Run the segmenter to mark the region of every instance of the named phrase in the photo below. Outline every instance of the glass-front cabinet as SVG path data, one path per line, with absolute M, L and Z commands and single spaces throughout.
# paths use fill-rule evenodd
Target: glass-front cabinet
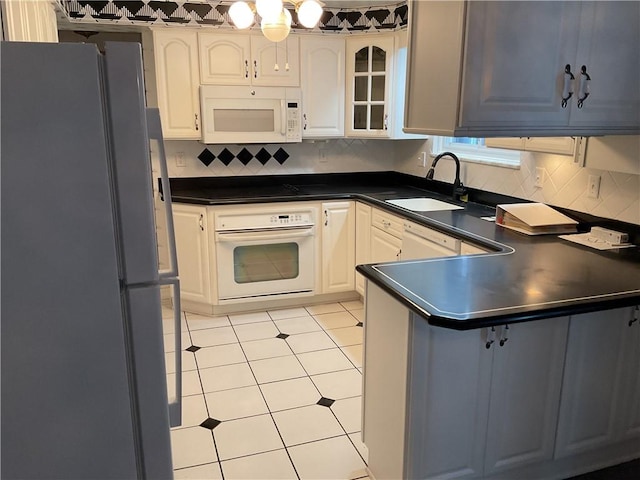
M 347 65 L 347 117 L 345 132 L 347 136 L 368 137 L 389 137 L 391 116 L 390 115 L 390 97 L 392 77 L 392 61 L 394 45 L 394 37 L 381 35 L 350 38 L 347 39 L 346 53 Z

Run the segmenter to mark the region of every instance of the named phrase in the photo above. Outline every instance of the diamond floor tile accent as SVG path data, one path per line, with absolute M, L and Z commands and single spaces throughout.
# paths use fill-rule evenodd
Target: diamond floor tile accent
M 318 400 L 317 404 L 321 406 L 327 407 L 331 407 L 331 406 L 335 401 L 335 400 L 324 397 L 321 397 L 320 400 Z
M 222 423 L 219 420 L 210 418 L 208 418 L 200 424 L 200 426 L 207 429 L 212 430 L 216 427 Z

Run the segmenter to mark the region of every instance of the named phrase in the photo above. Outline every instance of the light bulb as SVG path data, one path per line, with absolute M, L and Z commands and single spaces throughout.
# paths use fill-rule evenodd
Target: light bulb
M 283 8 L 283 4 L 282 0 L 256 0 L 256 8 L 259 15 L 261 16 L 262 20 L 266 20 L 272 22 L 276 22 L 282 12 Z
M 236 1 L 230 6 L 229 10 L 229 14 L 235 26 L 239 29 L 244 29 L 250 27 L 254 22 L 254 15 L 251 9 L 247 3 L 243 1 Z
M 265 37 L 272 42 L 279 42 L 285 39 L 289 35 L 291 24 L 291 15 L 287 9 L 283 9 L 278 18 L 273 21 L 268 21 L 264 19 L 261 22 L 261 29 Z
M 297 11 L 299 20 L 302 25 L 308 28 L 312 28 L 316 26 L 322 14 L 322 8 L 319 3 L 314 0 L 304 0 L 298 7 Z

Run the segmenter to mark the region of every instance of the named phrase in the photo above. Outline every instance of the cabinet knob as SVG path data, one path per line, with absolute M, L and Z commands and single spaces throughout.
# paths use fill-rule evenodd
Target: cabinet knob
M 590 85 L 591 77 L 587 72 L 587 68 L 584 64 L 581 68 L 580 89 L 577 105 L 578 108 L 582 108 L 584 102 L 590 94 Z
M 573 83 L 575 78 L 571 71 L 571 68 L 570 64 L 565 65 L 564 84 L 562 95 L 562 100 L 561 104 L 562 108 L 566 108 L 568 100 L 572 97 L 573 93 Z

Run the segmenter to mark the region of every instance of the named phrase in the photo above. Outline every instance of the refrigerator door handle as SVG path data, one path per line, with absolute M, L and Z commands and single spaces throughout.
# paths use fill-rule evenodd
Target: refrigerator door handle
M 179 279 L 175 278 L 160 278 L 159 285 L 172 285 L 172 302 L 174 318 L 175 360 L 175 386 L 174 384 L 175 399 L 169 398 L 169 419 L 171 427 L 176 427 L 182 425 L 182 356 L 181 354 L 182 350 L 181 346 L 182 342 L 181 319 L 181 312 Z
M 171 193 L 166 157 L 164 146 L 159 110 L 156 108 L 146 108 L 147 121 L 149 138 L 158 141 L 161 181 L 167 226 L 168 246 L 170 269 L 159 272 L 160 279 L 168 279 L 178 276 L 178 270 L 175 235 L 172 212 Z

